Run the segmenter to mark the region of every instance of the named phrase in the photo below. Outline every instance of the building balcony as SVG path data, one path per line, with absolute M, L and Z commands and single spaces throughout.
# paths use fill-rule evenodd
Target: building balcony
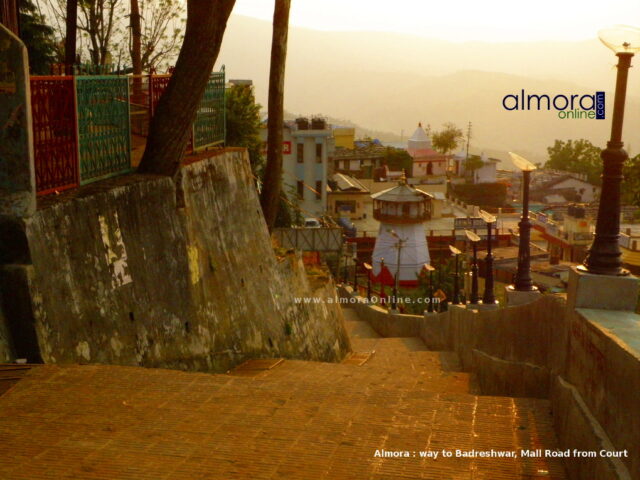
M 379 222 L 395 224 L 413 224 L 422 223 L 427 220 L 431 218 L 430 212 L 426 211 L 420 214 L 408 215 L 403 215 L 387 214 L 381 213 L 380 209 L 374 209 L 373 215 L 375 219 L 379 221 Z

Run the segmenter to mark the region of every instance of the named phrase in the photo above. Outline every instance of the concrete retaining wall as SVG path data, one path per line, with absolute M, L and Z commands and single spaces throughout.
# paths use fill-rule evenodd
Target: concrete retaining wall
M 4 363 L 8 362 L 13 361 L 14 355 L 11 343 L 10 338 L 8 327 L 1 308 L 0 309 L 0 363 Z M 0 306 L 1 304 L 2 298 L 0 295 Z
M 247 358 L 280 356 L 336 362 L 350 349 L 339 306 L 328 304 L 296 304 L 294 297 L 312 295 L 301 260 L 296 255 L 276 260 L 256 194 L 245 151 L 227 151 L 183 167 L 176 181 L 165 177 L 133 175 L 93 185 L 49 200 L 23 225 L 31 263 L 17 267 L 29 273 L 21 285 L 30 293 L 25 305 L 32 322 L 40 356 L 47 363 L 106 363 L 214 371 L 224 371 Z M 316 293 L 323 296 L 336 295 L 332 285 Z

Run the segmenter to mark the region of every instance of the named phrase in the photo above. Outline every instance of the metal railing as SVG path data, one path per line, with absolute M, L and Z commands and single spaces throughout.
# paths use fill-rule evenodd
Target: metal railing
M 131 171 L 132 134 L 143 137 L 148 135 L 150 121 L 161 97 L 169 83 L 171 75 L 153 75 L 131 76 L 107 75 L 57 76 L 31 76 L 31 92 L 36 184 L 37 195 L 45 195 Z M 197 111 L 187 151 L 196 151 L 225 142 L 226 132 L 225 103 L 225 72 L 223 67 L 220 72 L 212 73 Z
M 34 157 L 36 184 L 36 189 L 39 194 L 47 194 L 79 186 L 78 137 L 76 111 L 76 97 L 74 76 L 47 76 L 45 77 L 32 77 L 30 82 Z

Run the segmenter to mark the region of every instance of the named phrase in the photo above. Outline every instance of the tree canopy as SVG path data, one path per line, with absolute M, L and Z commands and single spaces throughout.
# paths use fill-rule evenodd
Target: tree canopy
M 37 75 L 45 75 L 50 74 L 50 66 L 57 61 L 58 46 L 55 39 L 54 33 L 54 29 L 46 24 L 45 18 L 39 14 L 37 8 L 31 0 L 25 0 L 20 2 L 19 14 L 20 32 L 20 37 L 27 47 L 29 58 L 29 65 L 31 73 Z
M 621 187 L 622 199 L 622 203 L 629 205 L 634 205 L 640 207 L 640 153 L 634 157 L 629 158 L 623 167 L 623 171 L 624 179 Z
M 477 155 L 469 155 L 465 162 L 465 170 L 470 173 L 472 174 L 475 170 L 479 169 L 483 166 L 483 162 L 481 156 Z
M 598 185 L 601 183 L 602 163 L 600 156 L 601 149 L 585 139 L 571 140 L 566 141 L 556 140 L 553 146 L 547 148 L 549 157 L 544 167 L 576 173 L 582 173 L 587 175 L 587 179 L 590 183 Z
M 260 115 L 261 105 L 256 103 L 252 86 L 246 85 L 232 85 L 226 92 L 225 104 L 226 114 L 226 141 L 228 145 L 247 148 L 253 173 L 259 178 L 262 174 L 264 159 L 262 153 L 262 142 L 260 138 Z
M 434 149 L 445 155 L 446 155 L 454 151 L 464 137 L 463 131 L 454 124 L 449 122 L 445 124 L 442 130 L 433 133 L 431 138 Z
M 393 147 L 387 147 L 384 156 L 384 161 L 390 169 L 395 171 L 404 170 L 407 177 L 410 177 L 412 173 L 412 168 L 413 160 L 406 150 Z

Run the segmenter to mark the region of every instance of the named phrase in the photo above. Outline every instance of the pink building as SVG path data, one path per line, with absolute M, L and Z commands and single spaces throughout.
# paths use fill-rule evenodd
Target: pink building
M 428 176 L 438 176 L 446 174 L 447 166 L 447 157 L 433 150 L 430 138 L 422 127 L 420 122 L 417 128 L 408 142 L 408 146 L 407 150 L 413 160 L 412 177 L 417 178 Z

